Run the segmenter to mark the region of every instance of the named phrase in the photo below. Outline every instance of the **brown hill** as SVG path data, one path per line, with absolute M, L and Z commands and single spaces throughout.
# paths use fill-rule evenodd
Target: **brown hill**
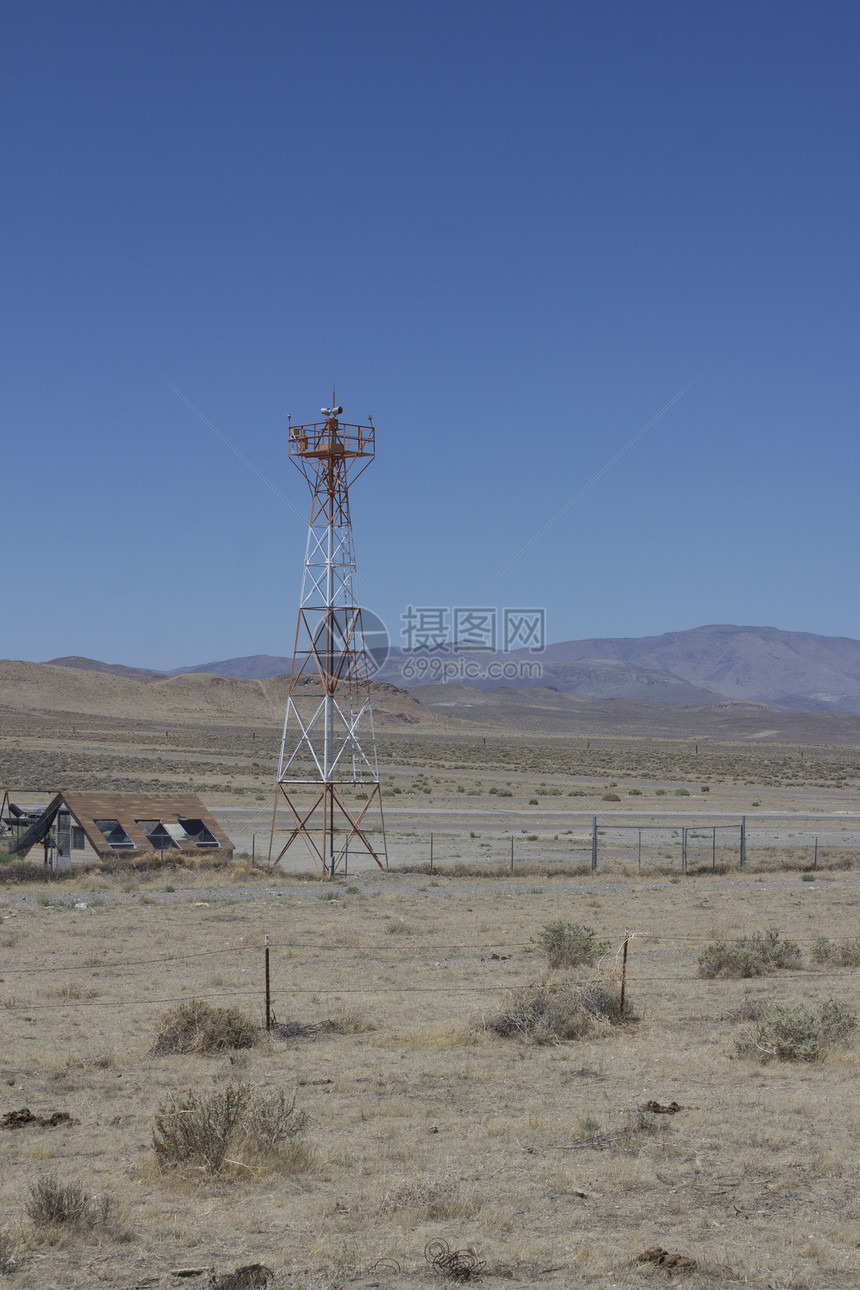
M 111 664 L 81 656 L 66 656 L 46 661 L 50 665 L 106 673 L 144 681 L 156 679 L 167 674 L 156 670 L 132 667 L 120 664 Z
M 11 712 L 84 714 L 163 723 L 200 725 L 210 721 L 239 723 L 249 725 L 283 721 L 289 679 L 285 676 L 259 680 L 193 673 L 146 681 L 91 669 L 0 660 L 0 709 Z M 381 728 L 425 725 L 438 726 L 443 720 L 410 694 L 386 683 L 372 683 L 371 690 L 375 724 Z

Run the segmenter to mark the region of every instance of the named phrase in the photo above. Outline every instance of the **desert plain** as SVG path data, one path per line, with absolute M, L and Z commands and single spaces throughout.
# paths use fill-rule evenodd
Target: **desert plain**
M 378 722 L 391 871 L 371 865 L 323 884 L 301 862 L 270 872 L 262 861 L 280 732 L 279 695 L 213 713 L 176 686 L 161 710 L 146 709 L 118 684 L 97 704 L 83 692 L 69 703 L 27 688 L 18 673 L 0 713 L 2 779 L 15 799 L 43 803 L 54 789 L 195 789 L 224 823 L 241 853 L 233 865 L 148 870 L 0 884 L 0 1116 L 27 1107 L 39 1118 L 63 1111 L 70 1120 L 0 1129 L 0 1285 L 55 1288 L 215 1285 L 238 1266 L 264 1264 L 275 1286 L 389 1288 L 454 1284 L 424 1258 L 431 1241 L 463 1253 L 475 1283 L 493 1287 L 750 1287 L 779 1290 L 856 1287 L 860 1262 L 856 1032 L 802 1060 L 785 1060 L 743 1042 L 769 1007 L 856 1006 L 858 970 L 819 949 L 857 940 L 860 893 L 853 826 L 860 813 L 860 741 L 810 727 L 787 739 L 767 713 L 747 713 L 715 730 L 694 717 L 674 733 L 594 718 L 565 730 L 530 729 L 516 716 L 470 723 L 391 694 Z M 165 1168 L 153 1148 L 154 1120 L 188 1095 L 209 1099 L 239 1086 L 264 1097 L 283 1089 L 302 1117 L 301 1150 Z M 596 1017 L 576 1039 L 493 1027 L 523 989 L 619 988 L 623 941 L 627 938 L 626 1017 Z M 164 1016 L 190 999 L 241 1010 L 260 1033 L 254 1046 L 209 1054 L 154 1051 Z M 707 946 L 776 929 L 797 948 L 790 965 L 748 978 L 700 976 L 699 956 Z M 32 1189 L 47 1178 L 81 1186 L 104 1221 L 44 1224 L 32 1218 Z M 544 929 L 560 921 L 591 927 L 601 951 L 593 963 L 553 969 L 541 947 Z M 742 871 L 728 833 L 715 858 L 712 829 L 746 816 L 748 860 Z M 264 942 L 270 941 L 272 1033 L 264 1034 Z M 591 821 L 599 817 L 600 867 L 590 872 Z M 678 835 L 689 828 L 690 864 L 681 872 Z M 637 832 L 658 825 L 642 860 Z M 682 1261 L 639 1260 L 662 1249 Z

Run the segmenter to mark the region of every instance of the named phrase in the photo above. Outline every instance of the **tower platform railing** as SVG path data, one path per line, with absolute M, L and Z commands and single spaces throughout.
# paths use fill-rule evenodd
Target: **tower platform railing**
M 344 423 L 331 419 L 326 421 L 290 427 L 289 457 L 315 458 L 338 457 L 371 457 L 375 455 L 375 427 Z

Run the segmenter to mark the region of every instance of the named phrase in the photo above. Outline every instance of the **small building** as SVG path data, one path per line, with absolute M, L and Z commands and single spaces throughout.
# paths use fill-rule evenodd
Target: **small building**
M 58 868 L 87 861 L 94 862 L 113 855 L 133 858 L 147 851 L 169 851 L 174 848 L 186 856 L 214 852 L 232 857 L 234 846 L 196 794 L 158 793 L 97 793 L 60 791 L 20 838 L 9 852 L 25 855 L 37 844 L 55 847 Z

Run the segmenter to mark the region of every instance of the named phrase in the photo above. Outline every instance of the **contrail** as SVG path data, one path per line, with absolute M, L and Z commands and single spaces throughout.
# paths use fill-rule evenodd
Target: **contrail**
M 653 418 L 646 423 L 569 501 L 533 536 L 531 540 L 516 553 L 484 586 L 489 587 L 497 580 L 543 536 L 616 462 L 685 394 L 698 378 L 694 378 L 675 394 Z
M 213 432 L 255 475 L 306 524 L 307 517 L 240 451 L 218 427 L 213 424 L 180 390 L 167 379 L 163 378 L 166 384 Z

